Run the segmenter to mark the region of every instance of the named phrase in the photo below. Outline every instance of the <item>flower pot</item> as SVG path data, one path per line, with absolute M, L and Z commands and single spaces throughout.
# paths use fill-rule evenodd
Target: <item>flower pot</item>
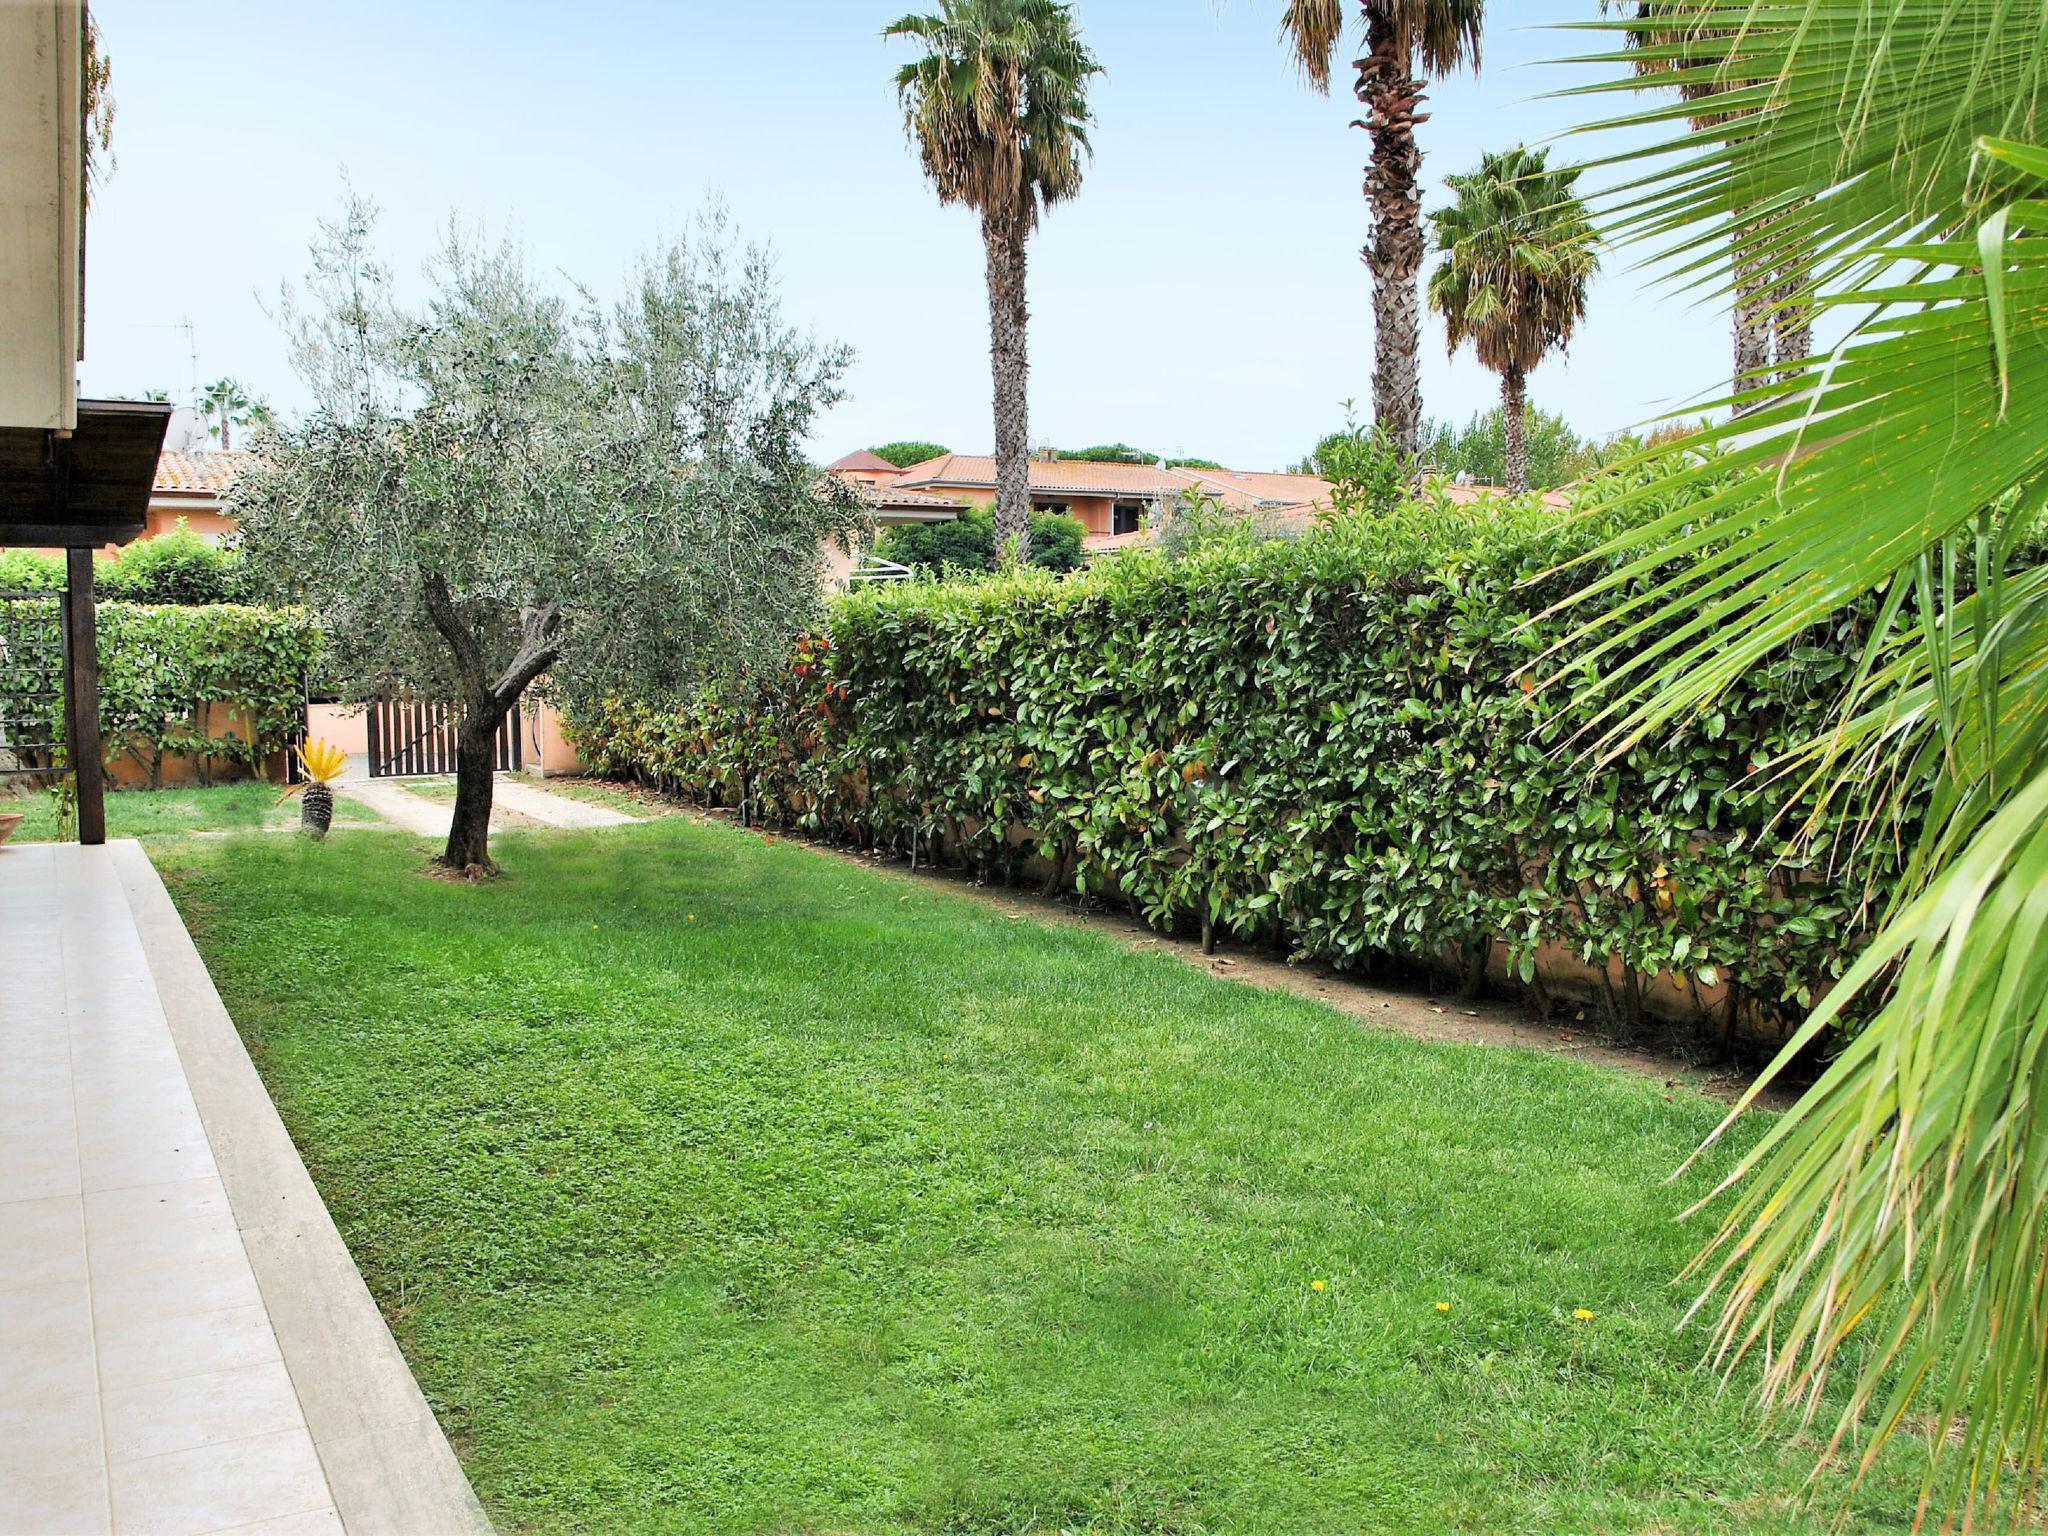
M 24 819 L 24 815 L 20 813 L 0 813 L 0 843 L 4 843 L 19 827 Z

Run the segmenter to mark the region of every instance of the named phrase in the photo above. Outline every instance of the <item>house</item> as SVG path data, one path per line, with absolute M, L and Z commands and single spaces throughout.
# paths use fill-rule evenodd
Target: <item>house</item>
M 892 484 L 905 474 L 904 469 L 870 451 L 860 450 L 848 454 L 826 467 L 828 472 L 848 481 L 873 485 Z
M 159 458 L 148 506 L 148 518 L 143 537 L 148 539 L 172 531 L 182 519 L 192 532 L 212 543 L 225 543 L 235 530 L 234 520 L 224 509 L 224 495 L 256 455 L 242 451 L 218 451 L 184 452 L 166 449 Z
M 1062 459 L 1052 452 L 1034 454 L 1029 461 L 1029 487 L 1033 509 L 1070 514 L 1080 520 L 1085 531 L 1084 547 L 1093 554 L 1148 539 L 1158 510 L 1192 492 L 1212 497 L 1233 510 L 1245 512 L 1294 513 L 1306 519 L 1317 504 L 1327 504 L 1333 486 L 1313 475 L 1167 467 L 1163 464 Z M 980 502 L 995 500 L 995 459 L 991 456 L 948 453 L 906 468 L 891 484 L 892 493 L 918 492 Z
M 958 517 L 970 503 L 962 498 L 902 488 L 903 470 L 874 454 L 863 451 L 850 454 L 827 466 L 827 473 L 843 482 L 866 503 L 877 529 L 910 524 L 944 522 Z M 833 590 L 844 589 L 852 580 L 902 574 L 899 567 L 889 566 L 863 550 L 849 551 L 828 540 L 825 550 L 825 584 Z

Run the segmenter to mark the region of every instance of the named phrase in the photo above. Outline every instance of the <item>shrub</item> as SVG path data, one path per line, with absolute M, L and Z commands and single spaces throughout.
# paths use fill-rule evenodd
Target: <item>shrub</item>
M 192 532 L 182 517 L 173 531 L 126 546 L 116 557 L 99 561 L 95 574 L 100 594 L 109 599 L 145 604 L 205 605 L 244 602 L 248 589 L 239 553 L 212 543 Z
M 60 592 L 67 586 L 64 562 L 61 556 L 51 556 L 20 549 L 0 549 L 0 592 Z
M 222 764 L 251 769 L 285 747 L 302 725 L 307 675 L 318 659 L 319 632 L 301 610 L 233 606 L 143 606 L 115 601 L 98 608 L 99 701 L 103 752 L 110 764 L 124 755 L 145 770 L 151 788 L 159 786 L 166 758 L 194 758 L 203 782 Z M 49 738 L 62 740 L 61 657 L 53 653 L 36 657 L 0 656 L 0 715 L 19 719 L 24 698 L 47 699 Z
M 1597 504 L 1565 519 L 1532 497 L 1459 506 L 1440 496 L 1316 528 L 1294 542 L 1223 539 L 1172 561 L 1157 551 L 1131 553 L 1062 582 L 1035 571 L 965 582 L 869 587 L 835 603 L 828 634 L 802 646 L 780 688 L 741 707 L 712 701 L 678 712 L 617 703 L 580 727 L 588 760 L 691 792 L 744 797 L 758 816 L 923 858 L 942 851 L 1002 875 L 1036 854 L 1055 885 L 1120 896 L 1157 926 L 1196 922 L 1349 967 L 1391 954 L 1475 973 L 1491 960 L 1543 995 L 1546 966 L 1576 957 L 1618 1016 L 1640 1018 L 1646 979 L 1664 976 L 1663 1003 L 1719 1022 L 1801 1009 L 1840 973 L 1863 923 L 1866 895 L 1896 874 L 1889 838 L 1858 839 L 1837 815 L 1795 847 L 1778 830 L 1783 785 L 1760 786 L 1756 768 L 1810 730 L 1855 663 L 1853 635 L 1804 637 L 1690 730 L 1594 767 L 1568 747 L 1591 713 L 1566 687 L 1536 688 L 1527 669 L 1577 620 L 1544 612 L 1584 578 L 1554 567 L 1591 548 L 1616 515 Z
M 128 545 L 115 555 L 95 555 L 95 589 L 100 599 L 148 604 L 200 605 L 245 602 L 249 589 L 241 556 L 232 549 L 218 546 L 193 533 L 182 517 L 173 531 Z M 68 584 L 63 557 L 22 550 L 0 550 L 0 592 L 63 591 Z

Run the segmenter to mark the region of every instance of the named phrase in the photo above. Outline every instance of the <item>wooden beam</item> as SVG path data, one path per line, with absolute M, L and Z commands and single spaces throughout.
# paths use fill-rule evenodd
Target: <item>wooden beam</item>
M 78 842 L 84 845 L 100 845 L 106 841 L 102 749 L 99 712 L 93 549 L 75 547 L 67 550 L 67 586 L 63 608 L 65 632 L 67 747 L 74 778 Z

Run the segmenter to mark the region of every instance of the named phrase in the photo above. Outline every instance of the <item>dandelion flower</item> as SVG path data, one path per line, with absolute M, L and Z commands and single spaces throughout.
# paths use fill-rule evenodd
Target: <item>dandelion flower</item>
M 1310 1286 L 1311 1290 L 1318 1292 L 1323 1291 L 1326 1287 L 1326 1282 L 1322 1279 L 1318 1278 L 1311 1281 Z
M 1596 1314 L 1590 1309 L 1581 1307 L 1574 1311 L 1573 1315 L 1574 1319 L 1582 1322 L 1592 1320 Z
M 1452 1309 L 1452 1304 L 1447 1301 L 1437 1301 L 1435 1309 L 1441 1313 L 1449 1313 Z

